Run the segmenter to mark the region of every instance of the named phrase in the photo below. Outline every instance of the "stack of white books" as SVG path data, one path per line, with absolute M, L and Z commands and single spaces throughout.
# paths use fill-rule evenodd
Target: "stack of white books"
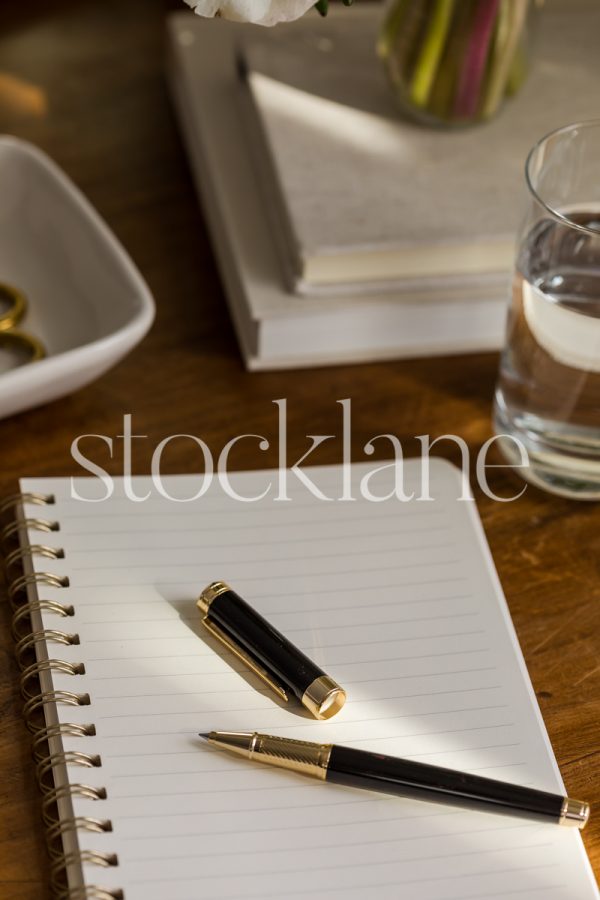
M 528 149 L 543 135 L 557 126 L 598 116 L 595 88 L 600 11 L 596 0 L 551 0 L 542 15 L 531 75 L 523 89 L 493 122 L 467 129 L 435 132 L 401 119 L 374 50 L 382 11 L 378 5 L 337 10 L 324 20 L 312 13 L 297 22 L 269 30 L 177 13 L 169 17 L 169 77 L 178 115 L 218 258 L 227 297 L 246 364 L 251 369 L 271 369 L 493 349 L 502 343 L 517 225 L 525 205 L 524 164 Z

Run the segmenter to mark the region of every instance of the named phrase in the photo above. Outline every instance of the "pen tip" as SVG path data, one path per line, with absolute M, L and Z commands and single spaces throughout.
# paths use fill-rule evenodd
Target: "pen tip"
M 205 741 L 208 741 L 209 737 L 209 733 L 199 733 L 199 735 L 198 736 Z

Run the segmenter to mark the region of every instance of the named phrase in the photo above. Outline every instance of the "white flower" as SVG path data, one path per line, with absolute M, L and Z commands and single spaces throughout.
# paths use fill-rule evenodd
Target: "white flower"
M 315 0 L 185 0 L 186 3 L 194 9 L 195 13 L 202 16 L 213 17 L 217 14 L 226 19 L 242 22 L 249 22 L 261 25 L 271 26 L 281 22 L 294 20 L 302 16 L 310 8 L 314 5 Z

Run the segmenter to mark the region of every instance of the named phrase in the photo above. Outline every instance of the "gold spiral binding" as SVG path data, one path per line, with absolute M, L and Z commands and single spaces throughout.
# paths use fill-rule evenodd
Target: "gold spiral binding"
M 63 835 L 81 830 L 99 833 L 112 832 L 111 819 L 83 816 L 59 817 L 59 807 L 65 799 L 77 797 L 99 802 L 107 798 L 106 788 L 80 783 L 55 785 L 53 772 L 60 766 L 100 767 L 102 763 L 98 754 L 68 749 L 50 753 L 49 742 L 66 737 L 88 737 L 97 734 L 94 724 L 66 723 L 47 724 L 44 713 L 45 707 L 57 705 L 87 706 L 91 703 L 89 693 L 64 690 L 42 690 L 39 683 L 39 675 L 56 672 L 76 676 L 85 674 L 85 664 L 58 659 L 38 659 L 27 665 L 26 657 L 39 643 L 50 644 L 77 645 L 80 641 L 78 634 L 50 628 L 31 629 L 32 614 L 50 613 L 64 618 L 73 616 L 76 612 L 72 605 L 37 597 L 28 600 L 26 593 L 29 587 L 65 588 L 69 586 L 69 577 L 47 572 L 26 572 L 8 580 L 8 597 L 13 608 L 11 626 L 16 645 L 15 653 L 21 667 L 20 688 L 25 701 L 23 715 L 31 734 L 36 777 L 43 796 L 42 811 L 51 859 L 51 885 L 57 900 L 125 900 L 122 889 L 94 884 L 80 887 L 66 887 L 67 872 L 73 864 L 107 867 L 119 865 L 115 853 L 86 850 L 64 853 Z M 65 559 L 64 549 L 40 543 L 11 548 L 7 545 L 10 539 L 26 537 L 29 532 L 55 532 L 61 530 L 58 522 L 43 518 L 19 516 L 20 508 L 26 504 L 43 506 L 55 504 L 55 495 L 31 492 L 13 495 L 0 502 L 0 517 L 14 510 L 18 518 L 5 524 L 0 530 L 0 542 L 8 549 L 4 561 L 5 571 L 22 566 L 25 561 L 37 556 L 49 559 Z
M 49 740 L 59 737 L 67 736 L 72 737 L 87 737 L 96 735 L 96 727 L 91 723 L 84 724 L 72 723 L 57 723 L 55 724 L 42 726 L 33 733 L 32 742 L 32 749 L 33 757 L 37 762 L 47 756 L 46 752 Z
M 38 679 L 40 672 L 47 671 L 54 671 L 70 675 L 81 675 L 85 674 L 85 668 L 84 664 L 80 662 L 72 663 L 64 660 L 52 659 L 45 659 L 32 664 L 22 671 L 20 678 L 21 693 L 25 701 L 29 700 L 36 695 L 37 686 L 32 690 L 30 686 L 30 682 Z
M 51 867 L 51 884 L 56 889 L 61 887 L 60 881 L 63 879 L 65 870 L 73 864 L 90 864 L 105 867 L 112 867 L 118 865 L 118 859 L 116 853 L 109 853 L 87 850 L 84 850 L 66 854 L 56 861 Z
M 54 505 L 56 501 L 54 494 L 44 494 L 36 492 L 26 492 L 24 493 L 16 493 L 5 498 L 0 502 L 0 515 L 20 505 L 28 504 L 37 505 Z
M 73 765 L 91 768 L 94 767 L 101 767 L 102 763 L 99 754 L 87 754 L 80 751 L 64 751 L 59 753 L 48 755 L 43 758 L 37 763 L 35 768 L 37 780 L 41 791 L 45 794 L 53 789 L 53 785 L 45 783 L 44 778 L 48 773 L 53 771 L 56 766 L 69 765 Z
M 65 833 L 79 830 L 98 833 L 107 833 L 112 832 L 113 828 L 112 823 L 109 819 L 102 819 L 86 816 L 80 816 L 78 817 L 70 817 L 62 819 L 54 825 L 48 828 L 47 832 L 47 836 L 50 842 L 54 841 Z
M 7 554 L 4 560 L 5 568 L 8 570 L 17 563 L 22 563 L 26 557 L 40 556 L 50 559 L 64 559 L 65 554 L 63 548 L 56 548 L 48 545 L 37 544 L 22 548 L 18 548 Z
M 70 832 L 84 831 L 98 833 L 110 833 L 113 829 L 112 822 L 107 819 L 100 819 L 88 816 L 80 816 L 78 817 L 68 817 L 62 819 L 54 825 L 46 829 L 46 834 L 49 854 L 52 861 L 57 860 L 64 855 L 62 839 L 64 835 Z
M 24 590 L 31 585 L 43 585 L 56 588 L 65 588 L 69 586 L 70 582 L 68 576 L 61 576 L 47 572 L 36 572 L 34 573 L 21 575 L 10 582 L 8 586 L 8 592 L 9 598 L 14 598 L 17 593 Z
M 38 600 L 23 604 L 17 607 L 13 614 L 11 622 L 11 628 L 13 637 L 16 643 L 29 633 L 31 630 L 21 631 L 21 627 L 30 623 L 30 616 L 31 612 L 40 612 L 44 611 L 54 613 L 62 617 L 72 617 L 75 613 L 74 607 L 69 604 L 65 605 L 53 600 Z
M 30 698 L 25 704 L 23 710 L 23 715 L 30 731 L 37 733 L 38 729 L 32 719 L 32 714 L 46 705 L 59 703 L 67 705 L 82 706 L 90 705 L 90 696 L 86 693 L 78 694 L 74 692 L 61 690 L 52 690 L 50 691 L 42 692 Z
M 66 784 L 55 787 L 46 793 L 42 805 L 42 817 L 46 826 L 48 827 L 56 825 L 60 820 L 59 816 L 55 815 L 57 802 L 67 798 L 78 797 L 95 801 L 101 801 L 107 799 L 107 793 L 105 787 L 97 787 L 85 784 Z
M 103 887 L 95 885 L 85 887 L 81 887 L 59 890 L 56 894 L 56 900 L 125 900 L 123 889 Z
M 25 518 L 23 519 L 14 521 L 3 527 L 0 531 L 0 542 L 6 543 L 9 538 L 22 532 L 34 531 L 45 532 L 47 533 L 60 531 L 60 524 L 56 521 L 37 518 Z
M 23 660 L 23 656 L 27 650 L 34 648 L 37 643 L 57 643 L 65 645 L 79 645 L 80 641 L 79 635 L 75 633 L 70 634 L 56 629 L 43 629 L 43 630 L 32 632 L 17 642 L 15 646 L 15 656 L 20 667 L 23 668 L 25 664 Z

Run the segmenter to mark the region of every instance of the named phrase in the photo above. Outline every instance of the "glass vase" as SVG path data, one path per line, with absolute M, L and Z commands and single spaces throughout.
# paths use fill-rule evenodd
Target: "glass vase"
M 466 126 L 490 119 L 500 110 L 505 99 L 517 92 L 525 80 L 529 66 L 532 32 L 538 0 L 411 0 L 394 0 L 389 6 L 379 36 L 378 51 L 402 111 L 423 124 L 435 126 Z

